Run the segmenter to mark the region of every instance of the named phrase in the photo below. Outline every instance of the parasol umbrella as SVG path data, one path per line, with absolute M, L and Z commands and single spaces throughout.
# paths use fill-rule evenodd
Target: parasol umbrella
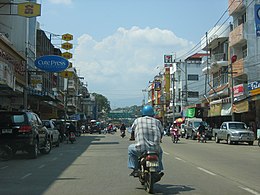
M 175 121 L 178 123 L 183 123 L 184 122 L 184 118 L 177 118 Z

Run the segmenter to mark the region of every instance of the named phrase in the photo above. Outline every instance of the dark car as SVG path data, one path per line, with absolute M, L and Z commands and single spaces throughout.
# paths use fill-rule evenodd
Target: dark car
M 12 149 L 13 155 L 19 150 L 28 151 L 30 158 L 37 158 L 39 151 L 44 154 L 48 154 L 51 150 L 51 144 L 49 132 L 40 119 L 37 114 L 29 111 L 0 111 L 0 144 L 7 144 Z

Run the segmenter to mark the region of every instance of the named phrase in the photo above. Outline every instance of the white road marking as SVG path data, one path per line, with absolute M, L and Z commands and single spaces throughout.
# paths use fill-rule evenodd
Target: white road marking
M 186 161 L 178 157 L 175 157 L 175 159 L 176 159 L 185 163 L 186 163 Z
M 207 173 L 211 175 L 216 176 L 216 174 L 207 170 L 200 167 L 197 167 L 198 169 Z
M 171 155 L 170 154 L 164 151 L 163 153 L 167 155 Z
M 47 165 L 42 164 L 44 165 L 39 166 L 39 169 L 43 168 Z
M 252 194 L 256 195 L 260 195 L 260 193 L 257 192 L 249 188 L 244 187 L 240 186 L 237 186 L 240 188 L 246 191 L 251 193 Z
M 56 157 L 51 160 L 54 161 L 58 159 L 57 157 Z
M 8 168 L 8 166 L 5 166 L 3 167 L 0 168 L 2 170 Z
M 29 173 L 24 176 L 20 178 L 23 179 L 24 179 L 30 176 L 31 175 L 33 174 L 31 173 Z

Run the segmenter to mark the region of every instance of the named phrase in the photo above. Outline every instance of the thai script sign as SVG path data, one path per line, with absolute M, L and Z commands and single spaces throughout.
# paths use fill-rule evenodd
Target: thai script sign
M 239 96 L 244 95 L 244 88 L 243 84 L 239 84 L 241 85 L 237 85 L 233 87 L 234 95 L 234 97 L 238 97 Z
M 28 3 L 19 3 L 18 6 L 18 15 L 26 17 L 33 17 L 40 16 L 41 14 L 41 5 L 36 3 L 30 2 L 26 2 Z
M 253 90 L 259 88 L 260 88 L 260 81 L 253 81 L 255 82 L 248 83 L 248 90 Z
M 46 55 L 48 56 L 43 56 L 35 60 L 35 66 L 40 69 L 49 72 L 60 72 L 68 68 L 69 64 L 69 61 L 66 59 L 60 56 L 52 55 Z

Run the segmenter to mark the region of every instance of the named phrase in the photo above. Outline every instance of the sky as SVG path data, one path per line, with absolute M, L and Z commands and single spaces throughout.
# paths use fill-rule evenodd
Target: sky
M 228 18 L 228 0 L 39 0 L 41 7 L 41 16 L 37 17 L 41 29 L 54 35 L 62 35 L 68 33 L 73 35 L 73 40 L 69 42 L 73 44 L 73 49 L 69 51 L 74 55 L 70 60 L 76 68 L 79 76 L 84 77 L 84 82 L 88 84 L 88 89 L 90 93 L 97 93 L 101 94 L 107 98 L 112 108 L 123 107 L 135 105 L 141 105 L 144 98 L 147 99 L 147 94 L 143 91 L 148 88 L 149 83 L 163 68 L 164 63 L 163 58 L 164 55 L 172 55 L 177 58 L 187 57 L 200 50 L 190 52 L 192 48 L 196 47 L 199 43 L 202 37 L 213 27 L 225 23 Z M 62 42 L 57 36 L 53 36 L 52 43 L 59 48 Z

